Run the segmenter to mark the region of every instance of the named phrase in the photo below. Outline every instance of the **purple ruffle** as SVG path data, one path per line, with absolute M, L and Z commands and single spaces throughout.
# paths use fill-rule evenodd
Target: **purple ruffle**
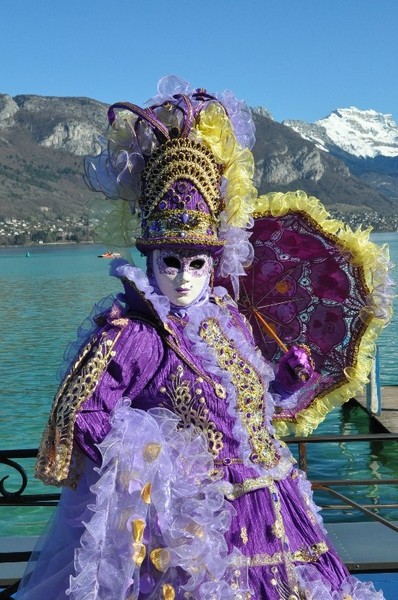
M 68 593 L 74 600 L 105 600 L 138 596 L 139 591 L 145 591 L 147 600 L 158 598 L 163 584 L 172 584 L 179 598 L 187 590 L 197 599 L 237 599 L 248 590 L 246 577 L 237 579 L 234 565 L 239 551 L 229 554 L 224 534 L 228 530 L 233 510 L 225 501 L 218 481 L 211 477 L 213 462 L 204 437 L 193 428 L 179 429 L 179 418 L 166 409 L 152 409 L 146 412 L 130 408 L 128 399 L 120 402 L 113 413 L 111 431 L 99 447 L 103 460 L 98 481 L 91 489 L 95 496 L 95 503 L 89 507 L 93 511 L 75 555 L 76 576 L 71 577 Z M 151 562 L 150 554 L 160 548 L 164 569 L 156 570 Z M 134 534 L 136 522 L 145 524 L 142 538 Z M 141 565 L 131 557 L 146 554 Z M 150 502 L 145 501 L 144 489 L 150 489 Z
M 116 260 L 112 261 L 110 274 L 116 277 L 125 278 L 132 282 L 136 287 L 152 305 L 162 322 L 165 321 L 170 311 L 170 302 L 167 297 L 156 293 L 153 287 L 150 283 L 147 276 L 142 269 L 135 267 L 124 261 L 116 258 Z
M 218 267 L 218 273 L 221 278 L 226 278 L 230 277 L 234 292 L 235 300 L 239 300 L 239 278 L 246 275 L 245 268 L 251 265 L 254 255 L 254 249 L 249 240 L 251 233 L 250 229 L 251 225 L 246 229 L 234 227 L 222 224 L 219 231 L 219 238 L 226 242 Z
M 243 147 L 253 148 L 255 141 L 255 127 L 250 108 L 244 100 L 238 100 L 230 90 L 227 90 L 219 93 L 214 93 L 210 92 L 225 108 L 233 126 L 235 136 L 240 145 Z M 188 95 L 192 94 L 195 90 L 190 83 L 179 77 L 171 74 L 160 79 L 157 85 L 157 94 L 145 103 L 148 106 L 163 104 L 164 102 L 173 100 L 174 94 L 181 94 Z M 196 101 L 193 101 L 194 106 Z
M 76 340 L 70 342 L 64 351 L 63 362 L 57 373 L 57 380 L 62 381 L 71 368 L 71 366 L 83 347 L 88 343 L 93 333 L 98 327 L 96 320 L 99 316 L 99 315 L 107 313 L 115 303 L 115 295 L 109 295 L 95 304 L 89 316 L 84 319 L 77 331 Z
M 323 523 L 323 519 L 321 515 L 321 508 L 315 504 L 313 497 L 313 490 L 310 482 L 307 478 L 305 473 L 296 467 L 297 478 L 298 482 L 298 489 L 304 500 L 305 505 L 307 506 L 309 510 L 314 516 L 323 533 L 327 534 L 326 530 Z

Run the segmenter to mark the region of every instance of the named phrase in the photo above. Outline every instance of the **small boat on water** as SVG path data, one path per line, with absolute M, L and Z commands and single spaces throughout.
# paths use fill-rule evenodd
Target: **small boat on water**
M 109 259 L 116 258 L 120 257 L 120 253 L 108 251 L 107 251 L 104 253 L 97 256 L 100 258 L 105 258 Z

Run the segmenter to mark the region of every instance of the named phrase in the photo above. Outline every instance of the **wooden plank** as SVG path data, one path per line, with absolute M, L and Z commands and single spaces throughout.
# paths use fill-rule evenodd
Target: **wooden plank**
M 380 415 L 371 415 L 380 425 L 385 431 L 392 433 L 398 433 L 398 386 L 381 386 L 381 405 L 382 409 Z M 359 403 L 362 406 L 367 410 L 367 405 L 366 394 L 358 394 L 355 398 Z

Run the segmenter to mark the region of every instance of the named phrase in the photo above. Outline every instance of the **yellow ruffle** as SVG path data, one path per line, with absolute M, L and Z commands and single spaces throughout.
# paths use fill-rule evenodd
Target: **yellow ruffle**
M 370 229 L 364 230 L 358 228 L 355 232 L 341 221 L 333 219 L 317 198 L 308 196 L 302 191 L 284 193 L 270 193 L 257 198 L 254 217 L 270 215 L 275 217 L 282 216 L 290 212 L 303 212 L 315 221 L 319 227 L 345 251 L 351 254 L 353 264 L 362 267 L 366 285 L 369 290 L 371 300 L 368 307 L 363 310 L 361 315 L 367 327 L 358 343 L 355 364 L 344 371 L 346 381 L 342 385 L 323 396 L 316 397 L 310 406 L 297 415 L 294 422 L 275 419 L 274 425 L 279 436 L 285 436 L 291 434 L 308 436 L 324 419 L 331 410 L 353 397 L 361 390 L 368 381 L 368 376 L 372 368 L 377 338 L 383 328 L 392 317 L 392 306 L 386 305 L 382 290 L 388 280 L 388 272 L 390 268 L 388 245 L 378 246 L 369 240 Z
M 252 182 L 254 171 L 254 159 L 250 150 L 242 148 L 237 141 L 231 123 L 224 110 L 219 104 L 211 103 L 201 112 L 199 121 L 192 130 L 191 136 L 205 144 L 211 149 L 219 163 L 224 166 L 223 174 L 227 181 L 225 199 L 225 221 L 229 226 L 238 227 L 247 227 L 251 218 L 257 196 L 257 192 Z
M 111 126 L 112 131 L 111 138 L 115 144 L 119 144 L 124 147 L 128 147 L 131 141 L 134 130 L 134 125 L 136 117 L 131 111 L 127 110 L 118 111 L 117 119 L 114 120 Z
M 99 202 L 97 201 L 97 222 L 93 229 L 93 237 L 95 241 L 106 243 L 108 250 L 116 250 L 126 259 L 131 261 L 130 249 L 141 230 L 141 221 L 136 215 L 132 215 L 128 201 L 121 199 L 119 202 L 110 204 L 106 199 L 103 202 L 102 210 L 99 209 Z M 99 214 L 101 218 L 98 220 Z

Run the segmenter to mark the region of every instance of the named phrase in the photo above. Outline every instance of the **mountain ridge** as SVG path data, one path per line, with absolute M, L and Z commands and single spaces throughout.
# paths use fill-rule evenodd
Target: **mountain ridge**
M 25 219 L 62 223 L 67 218 L 86 219 L 91 205 L 100 195 L 88 189 L 84 183 L 82 156 L 98 154 L 99 140 L 106 130 L 108 105 L 86 97 L 50 97 L 26 94 L 13 97 L 0 93 L 0 220 Z M 398 158 L 392 157 L 365 158 L 366 168 L 359 168 L 358 158 L 343 152 L 342 148 L 321 149 L 315 141 L 303 138 L 301 134 L 283 123 L 275 122 L 265 107 L 252 108 L 256 129 L 256 142 L 253 152 L 255 160 L 255 183 L 260 193 L 300 189 L 319 198 L 330 211 L 377 212 L 384 215 L 392 215 L 396 210 L 398 195 L 394 186 L 395 160 L 398 168 Z M 372 177 L 368 176 L 376 164 L 377 168 Z

